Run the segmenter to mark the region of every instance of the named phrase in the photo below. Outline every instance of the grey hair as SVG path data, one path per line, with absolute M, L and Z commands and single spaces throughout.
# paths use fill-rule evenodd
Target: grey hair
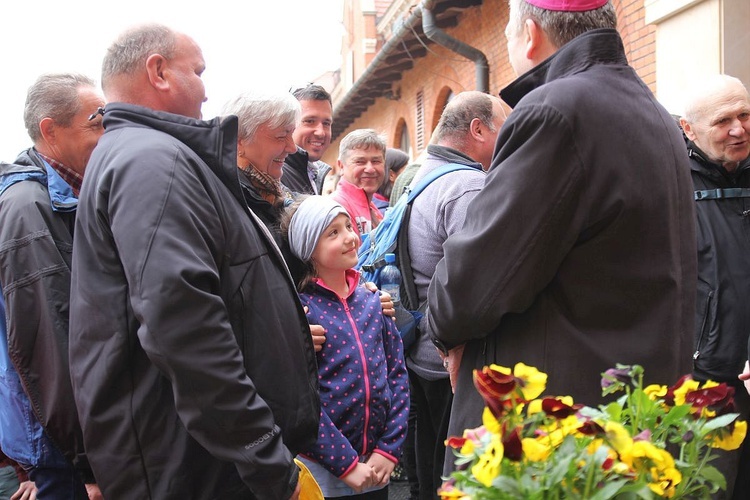
M 40 122 L 45 118 L 50 117 L 59 125 L 65 127 L 70 126 L 74 117 L 82 109 L 78 90 L 82 87 L 95 87 L 94 81 L 86 76 L 74 73 L 42 74 L 28 90 L 24 111 L 24 123 L 30 137 L 34 143 L 41 140 L 42 136 L 39 127 Z
M 463 143 L 469 131 L 471 122 L 474 118 L 478 119 L 493 132 L 495 133 L 493 101 L 489 95 L 478 91 L 468 91 L 459 94 L 447 104 L 440 118 L 433 135 L 435 143 L 446 140 L 456 143 Z
M 252 93 L 243 93 L 230 101 L 223 107 L 222 115 L 236 115 L 239 121 L 238 130 L 238 138 L 245 140 L 252 139 L 260 125 L 265 124 L 270 128 L 287 127 L 295 126 L 300 119 L 301 111 L 301 105 L 293 95 L 289 93 L 268 94 Z
M 521 30 L 526 19 L 533 19 L 548 36 L 552 44 L 559 48 L 585 32 L 601 28 L 609 28 L 616 29 L 617 21 L 615 10 L 610 0 L 600 8 L 581 12 L 551 11 L 534 6 L 523 0 L 508 0 L 514 17 L 512 21 L 516 34 Z
M 386 146 L 386 142 L 384 137 L 372 129 L 356 129 L 345 136 L 342 140 L 339 146 L 339 160 L 343 163 L 345 163 L 351 151 L 357 149 L 367 149 L 371 147 L 381 150 L 385 158 Z
M 700 121 L 705 115 L 711 103 L 707 102 L 707 98 L 718 93 L 723 93 L 727 91 L 729 87 L 741 88 L 744 89 L 746 98 L 750 104 L 750 98 L 746 87 L 739 78 L 724 74 L 715 74 L 698 81 L 690 90 L 685 102 L 683 119 L 688 123 L 694 124 Z
M 168 27 L 160 24 L 146 24 L 131 28 L 122 33 L 109 47 L 102 64 L 102 86 L 105 92 L 111 78 L 121 75 L 132 75 L 143 68 L 148 57 L 154 54 L 159 54 L 168 60 L 172 59 L 175 55 L 177 47 L 177 33 Z

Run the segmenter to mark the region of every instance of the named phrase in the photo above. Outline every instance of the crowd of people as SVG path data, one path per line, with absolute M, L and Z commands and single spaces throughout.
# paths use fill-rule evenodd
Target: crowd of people
M 408 472 L 412 499 L 432 499 L 455 463 L 444 439 L 481 424 L 483 401 L 473 387 L 472 372 L 488 364 L 528 363 L 549 374 L 549 392 L 572 395 L 576 402 L 597 404 L 600 373 L 617 363 L 641 364 L 653 381 L 673 381 L 683 375 L 730 384 L 741 418 L 750 417 L 749 313 L 742 305 L 750 278 L 750 95 L 740 80 L 720 74 L 697 83 L 677 121 L 659 103 L 628 64 L 610 0 L 509 0 L 508 55 L 518 78 L 495 96 L 476 91 L 459 92 L 446 106 L 424 154 L 413 163 L 372 128 L 352 130 L 341 141 L 335 166 L 321 161 L 331 142 L 332 104 L 329 92 L 315 84 L 285 94 L 244 93 L 226 104 L 220 117 L 202 120 L 204 58 L 192 37 L 158 24 L 139 25 L 119 35 L 103 58 L 100 92 L 92 79 L 78 74 L 42 74 L 28 91 L 23 120 L 33 145 L 0 168 L 0 496 L 16 499 L 186 499 L 309 498 L 310 475 L 323 497 L 387 500 L 390 480 L 400 462 Z M 393 318 L 397 304 L 362 279 L 356 267 L 361 238 L 380 224 L 389 205 L 432 172 L 454 163 L 463 167 L 437 178 L 413 202 L 407 226 L 410 273 L 423 314 L 418 340 L 406 352 Z M 749 498 L 750 446 L 718 457 L 728 487 L 716 498 Z

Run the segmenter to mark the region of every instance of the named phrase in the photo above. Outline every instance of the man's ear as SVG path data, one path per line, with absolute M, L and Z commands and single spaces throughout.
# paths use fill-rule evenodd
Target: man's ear
M 541 27 L 535 20 L 529 18 L 524 21 L 524 34 L 526 45 L 526 58 L 537 65 L 549 57 L 557 51 L 559 47 L 555 46 Z
M 341 173 L 342 173 L 344 169 L 344 165 L 339 158 L 338 160 L 337 158 L 337 164 L 338 172 Z
M 527 18 L 524 22 L 523 30 L 524 36 L 524 40 L 526 44 L 526 58 L 530 60 L 535 60 L 539 51 L 540 46 L 542 42 L 542 37 L 544 34 L 540 27 L 533 19 Z
M 470 134 L 473 139 L 478 142 L 485 142 L 485 137 L 483 133 L 483 127 L 482 129 L 483 124 L 479 118 L 473 118 L 470 123 L 469 130 Z
M 46 117 L 40 121 L 39 125 L 39 129 L 43 139 L 46 143 L 54 145 L 56 142 L 56 124 L 54 120 L 50 117 Z
M 165 77 L 165 73 L 167 64 L 167 60 L 160 54 L 151 54 L 146 61 L 146 68 L 149 81 L 153 87 L 159 90 L 169 90 L 169 83 Z
M 682 128 L 687 138 L 692 141 L 695 141 L 696 136 L 692 128 L 691 124 L 684 119 L 685 118 L 680 118 L 680 125 Z

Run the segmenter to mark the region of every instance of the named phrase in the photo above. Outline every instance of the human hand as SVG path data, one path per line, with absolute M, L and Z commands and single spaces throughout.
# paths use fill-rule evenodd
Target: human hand
M 384 486 L 389 483 L 391 474 L 394 469 L 396 464 L 384 456 L 377 453 L 372 453 L 366 463 L 371 466 L 375 474 L 377 480 L 375 484 Z
M 93 483 L 90 484 L 86 483 L 85 486 L 88 496 L 89 500 L 103 500 L 103 496 L 98 485 Z
M 292 495 L 290 496 L 289 500 L 298 500 L 301 490 L 301 486 L 299 482 L 298 482 L 294 491 Z
M 381 304 L 382 310 L 384 315 L 392 317 L 395 317 L 395 307 L 391 297 L 389 293 L 381 290 L 380 293 Z M 376 286 L 373 282 L 365 282 L 365 288 L 372 292 L 376 292 L 380 290 Z
M 739 379 L 743 381 L 746 389 L 749 394 L 750 392 L 750 362 L 746 361 L 743 372 L 738 376 Z
M 311 324 L 309 325 L 313 343 L 315 352 L 321 351 L 326 339 L 325 335 L 327 330 L 321 325 Z M 304 306 L 304 310 L 305 314 L 308 314 L 309 310 L 307 306 Z
M 37 489 L 34 482 L 28 480 L 19 484 L 19 488 L 10 498 L 10 500 L 36 500 L 37 496 L 36 497 Z
M 376 484 L 377 484 L 375 473 L 369 464 L 358 462 L 355 468 L 345 476 L 341 478 L 342 481 L 353 489 L 358 493 L 360 493 L 364 490 Z
M 448 355 L 446 356 L 438 350 L 439 355 L 443 361 L 443 365 L 448 373 L 452 390 L 455 394 L 455 388 L 458 374 L 464 350 L 464 346 L 463 344 L 448 351 Z
M 312 337 L 315 352 L 321 351 L 326 340 L 326 332 L 325 328 L 321 325 L 309 325 Z

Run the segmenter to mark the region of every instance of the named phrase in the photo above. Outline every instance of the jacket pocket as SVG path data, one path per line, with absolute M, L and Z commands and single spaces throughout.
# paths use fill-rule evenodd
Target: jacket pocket
M 700 279 L 698 281 L 695 320 L 695 338 L 693 358 L 694 370 L 703 371 L 708 367 L 706 362 L 716 342 L 715 335 L 711 333 L 714 329 L 716 310 L 717 306 L 716 303 L 715 290 L 707 283 Z

